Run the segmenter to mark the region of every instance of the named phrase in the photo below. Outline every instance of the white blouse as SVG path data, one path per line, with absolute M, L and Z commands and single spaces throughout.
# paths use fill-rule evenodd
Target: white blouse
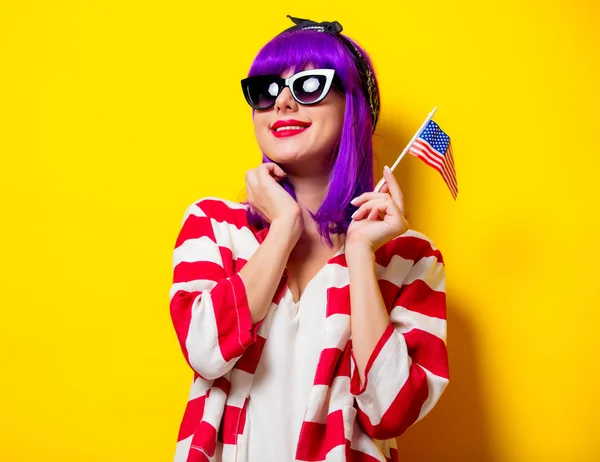
M 324 330 L 326 302 L 326 291 L 321 289 L 322 283 L 317 286 L 311 283 L 316 279 L 325 276 L 321 270 L 310 282 L 298 302 L 294 304 L 292 294 L 288 289 L 273 315 L 272 324 L 257 369 L 249 397 L 246 421 L 247 428 L 242 439 L 238 456 L 238 462 L 282 462 L 294 460 L 301 426 L 303 421 L 320 353 L 324 344 Z

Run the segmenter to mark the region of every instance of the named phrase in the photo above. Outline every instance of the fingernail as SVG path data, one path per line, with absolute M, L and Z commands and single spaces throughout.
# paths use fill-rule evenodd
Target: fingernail
M 386 165 L 384 168 L 384 171 L 385 169 L 388 173 L 392 173 L 392 172 L 389 166 Z
M 350 202 L 352 205 L 356 205 L 355 204 L 358 199 L 358 197 L 355 198 L 350 201 Z
M 351 215 L 351 219 L 354 219 L 355 215 L 357 214 L 358 210 L 357 210 Z

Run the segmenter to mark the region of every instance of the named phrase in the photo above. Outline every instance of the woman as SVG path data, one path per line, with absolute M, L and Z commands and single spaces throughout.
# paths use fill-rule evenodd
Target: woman
M 339 23 L 317 23 L 292 17 L 295 25 L 278 35 L 260 51 L 241 87 L 252 109 L 256 137 L 263 154 L 263 163 L 246 174 L 248 203 L 237 203 L 216 198 L 202 198 L 187 208 L 173 256 L 174 274 L 170 305 L 172 320 L 185 357 L 195 376 L 179 433 L 175 462 L 216 461 L 284 462 L 289 461 L 397 461 L 396 438 L 433 408 L 448 383 L 444 265 L 441 254 L 425 236 L 409 230 L 403 214 L 402 192 L 389 168 L 384 173 L 386 184 L 380 193 L 373 193 L 372 136 L 379 114 L 378 88 L 369 58 L 354 42 L 342 35 Z

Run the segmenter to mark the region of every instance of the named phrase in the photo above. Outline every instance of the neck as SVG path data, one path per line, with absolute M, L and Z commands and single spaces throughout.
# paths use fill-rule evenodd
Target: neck
M 328 191 L 328 186 L 329 176 L 326 172 L 325 174 L 310 176 L 296 176 L 292 174 L 288 174 L 288 178 L 294 187 L 297 202 L 302 211 L 304 223 L 304 231 L 300 241 L 307 243 L 321 241 L 316 224 L 309 212 L 317 212 L 323 202 Z
M 298 176 L 288 174 L 289 180 L 293 185 L 298 204 L 304 212 L 309 210 L 316 212 L 323 202 L 327 193 L 328 183 L 328 174 L 309 176 Z

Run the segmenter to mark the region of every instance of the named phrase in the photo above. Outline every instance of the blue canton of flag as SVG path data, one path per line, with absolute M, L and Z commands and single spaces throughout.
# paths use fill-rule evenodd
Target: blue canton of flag
M 450 138 L 434 121 L 430 120 L 420 134 L 411 145 L 408 152 L 417 157 L 430 166 L 436 169 L 441 175 L 448 187 L 454 199 L 456 199 L 458 192 L 457 180 Z

